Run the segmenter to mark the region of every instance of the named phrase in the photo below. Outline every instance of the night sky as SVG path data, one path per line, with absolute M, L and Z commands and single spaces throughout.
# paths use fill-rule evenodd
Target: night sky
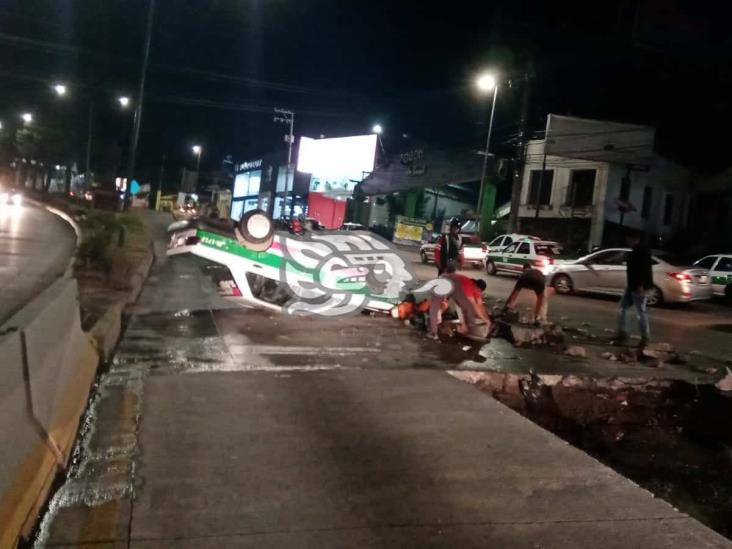
M 374 121 L 383 124 L 386 150 L 399 150 L 403 134 L 434 144 L 481 147 L 485 136 L 488 102 L 473 91 L 472 79 L 483 67 L 492 67 L 502 75 L 495 131 L 496 150 L 509 154 L 508 142 L 516 136 L 525 72 L 532 71 L 528 129 L 540 132 L 549 112 L 657 125 L 659 151 L 709 172 L 731 165 L 722 136 L 732 124 L 732 38 L 729 8 L 722 12 L 718 2 L 702 0 L 613 0 L 574 2 L 525 1 L 433 2 L 406 0 L 335 1 L 315 0 L 158 0 L 137 171 L 145 179 L 155 177 L 164 153 L 171 174 L 195 163 L 189 148 L 194 142 L 204 145 L 203 169 L 217 169 L 226 153 L 244 161 L 284 147 L 285 126 L 272 123 L 272 106 L 296 110 L 296 135 L 334 136 L 368 132 Z M 60 127 L 69 137 L 69 153 L 83 163 L 88 101 L 94 97 L 97 112 L 94 165 L 115 162 L 124 166 L 132 117 L 116 108 L 113 97 L 120 92 L 135 96 L 144 36 L 147 0 L 6 0 L 0 6 L 0 117 L 6 128 L 17 123 L 18 113 L 25 109 L 34 111 L 39 123 Z M 58 79 L 74 89 L 63 102 L 54 97 L 49 86 Z

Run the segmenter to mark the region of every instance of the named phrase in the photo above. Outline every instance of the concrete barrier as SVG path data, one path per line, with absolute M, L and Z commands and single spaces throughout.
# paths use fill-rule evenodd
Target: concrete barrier
M 81 416 L 84 410 L 99 360 L 98 355 L 89 339 L 81 330 L 76 280 L 65 277 L 58 280 L 0 328 L 0 432 L 5 443 L 0 446 L 0 548 L 14 547 L 22 535 L 26 535 L 32 527 L 57 471 L 67 463 Z

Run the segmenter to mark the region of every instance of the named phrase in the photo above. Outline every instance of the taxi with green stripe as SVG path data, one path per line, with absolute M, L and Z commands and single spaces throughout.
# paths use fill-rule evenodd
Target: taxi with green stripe
M 694 263 L 694 267 L 708 269 L 712 284 L 713 290 L 715 295 L 732 298 L 732 254 L 713 254 L 704 257 Z
M 550 272 L 557 256 L 561 254 L 561 246 L 556 242 L 530 239 L 526 238 L 515 242 L 500 250 L 493 250 L 485 257 L 484 266 L 487 273 L 493 275 L 500 274 L 509 274 L 520 275 L 527 265 L 542 271 L 545 275 Z

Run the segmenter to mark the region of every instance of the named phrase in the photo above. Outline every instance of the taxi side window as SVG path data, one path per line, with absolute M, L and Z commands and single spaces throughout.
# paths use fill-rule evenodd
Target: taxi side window
M 724 258 L 720 258 L 719 262 L 714 271 L 728 272 L 732 272 L 732 258 L 722 257 Z
M 511 245 L 504 250 L 504 253 L 515 253 L 518 246 L 518 243 L 515 243 Z
M 521 243 L 516 253 L 523 254 L 530 254 L 530 244 L 526 242 L 522 243 Z
M 488 245 L 491 247 L 500 247 L 502 242 L 503 242 L 503 237 L 497 237 Z
M 702 259 L 696 262 L 695 265 L 697 267 L 707 269 L 712 269 L 718 257 L 715 256 L 710 256 Z M 720 266 L 725 259 L 725 258 L 720 259 Z M 721 269 L 716 269 L 719 270 Z

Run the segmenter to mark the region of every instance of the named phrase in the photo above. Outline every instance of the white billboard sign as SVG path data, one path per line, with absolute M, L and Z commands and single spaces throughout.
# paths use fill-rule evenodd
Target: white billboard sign
M 326 192 L 331 191 L 352 191 L 356 181 L 360 181 L 369 173 L 373 171 L 377 144 L 377 134 L 324 139 L 301 138 L 298 155 L 297 170 L 301 172 L 312 174 L 311 190 Z

